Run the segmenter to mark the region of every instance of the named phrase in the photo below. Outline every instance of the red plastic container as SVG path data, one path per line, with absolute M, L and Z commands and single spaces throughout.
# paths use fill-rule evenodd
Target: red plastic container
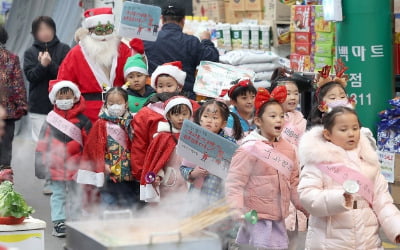
M 18 218 L 11 216 L 7 217 L 0 217 L 0 224 L 7 225 L 15 225 L 23 223 L 23 222 L 25 218 L 25 217 Z

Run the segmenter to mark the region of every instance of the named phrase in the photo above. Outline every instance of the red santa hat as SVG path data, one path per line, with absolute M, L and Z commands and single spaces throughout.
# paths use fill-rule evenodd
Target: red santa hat
M 77 85 L 70 81 L 66 80 L 61 80 L 57 79 L 55 80 L 51 80 L 49 83 L 49 98 L 52 104 L 55 104 L 56 95 L 60 89 L 64 88 L 65 87 L 69 88 L 73 91 L 74 95 L 75 98 L 80 99 L 81 93 Z
M 156 89 L 157 84 L 157 80 L 159 76 L 165 74 L 170 76 L 174 78 L 182 88 L 184 84 L 186 78 L 186 74 L 187 73 L 182 70 L 182 65 L 181 61 L 176 61 L 172 62 L 166 63 L 160 66 L 158 66 L 151 76 L 151 86 Z
M 114 24 L 114 16 L 112 10 L 113 9 L 108 7 L 105 7 L 101 8 L 97 8 L 89 9 L 84 12 L 84 17 L 85 19 L 83 23 L 84 28 L 88 29 L 97 26 L 97 25 Z
M 166 118 L 167 113 L 175 106 L 179 105 L 180 104 L 186 104 L 193 115 L 193 108 L 191 103 L 189 99 L 183 96 L 174 96 L 166 101 L 164 104 L 164 117 Z

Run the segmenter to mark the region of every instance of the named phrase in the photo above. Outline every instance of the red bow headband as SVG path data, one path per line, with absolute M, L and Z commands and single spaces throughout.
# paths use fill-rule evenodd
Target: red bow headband
M 251 79 L 240 79 L 238 83 L 234 85 L 229 89 L 223 89 L 221 92 L 220 97 L 224 97 L 227 93 L 230 98 L 233 92 L 233 91 L 239 87 L 246 87 L 252 84 L 250 80 Z
M 272 101 L 276 101 L 281 104 L 285 102 L 287 95 L 287 91 L 286 87 L 282 85 L 283 86 L 278 86 L 270 93 L 267 89 L 263 88 L 258 88 L 258 90 L 255 99 L 255 104 L 256 114 L 258 114 L 262 106 L 266 103 Z

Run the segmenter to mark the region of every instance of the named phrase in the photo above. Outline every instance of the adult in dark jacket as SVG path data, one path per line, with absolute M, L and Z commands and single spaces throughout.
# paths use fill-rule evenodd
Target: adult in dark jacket
M 0 105 L 5 107 L 4 134 L 0 140 L 0 181 L 4 180 L 3 175 L 4 172 L 12 173 L 11 168 L 12 148 L 12 144 L 14 136 L 15 121 L 20 119 L 22 116 L 26 115 L 28 107 L 25 86 L 18 56 L 6 50 L 5 45 L 8 38 L 7 31 L 0 25 Z M 11 175 L 7 174 L 11 179 Z
M 24 72 L 29 82 L 29 113 L 32 125 L 32 136 L 34 141 L 37 143 L 40 130 L 45 120 L 47 114 L 52 110 L 53 106 L 48 97 L 48 93 L 49 81 L 57 78 L 58 70 L 60 64 L 70 50 L 69 46 L 60 42 L 56 35 L 56 26 L 54 21 L 51 17 L 45 16 L 38 16 L 32 23 L 32 34 L 34 38 L 34 43 L 30 48 L 25 51 L 24 58 Z
M 183 89 L 189 97 L 194 98 L 193 88 L 195 77 L 196 68 L 202 60 L 218 62 L 219 60 L 219 53 L 210 39 L 210 35 L 209 32 L 204 32 L 201 36 L 201 41 L 195 36 L 184 34 L 182 31 L 185 20 L 185 11 L 184 9 L 173 4 L 164 7 L 162 11 L 162 19 L 163 25 L 161 30 L 158 34 L 157 40 L 153 42 L 147 41 L 145 43 L 145 52 L 148 59 L 149 73 L 152 74 L 156 67 L 167 62 L 176 61 L 181 61 L 183 65 L 183 69 L 187 74 L 187 75 Z

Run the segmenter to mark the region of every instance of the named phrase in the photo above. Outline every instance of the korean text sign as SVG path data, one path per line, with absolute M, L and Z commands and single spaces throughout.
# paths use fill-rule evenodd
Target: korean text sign
M 182 127 L 179 140 L 177 147 L 177 154 L 184 158 L 184 159 L 193 163 L 207 170 L 212 174 L 224 179 L 226 178 L 229 168 L 231 160 L 238 146 L 230 141 L 216 134 L 211 132 L 188 120 L 185 120 Z
M 119 27 L 119 35 L 130 39 L 133 38 L 140 38 L 143 40 L 151 41 L 155 41 L 157 37 L 158 33 L 159 25 L 161 14 L 161 8 L 156 6 L 141 4 L 128 1 L 123 2 L 123 7 L 121 17 L 121 23 Z

